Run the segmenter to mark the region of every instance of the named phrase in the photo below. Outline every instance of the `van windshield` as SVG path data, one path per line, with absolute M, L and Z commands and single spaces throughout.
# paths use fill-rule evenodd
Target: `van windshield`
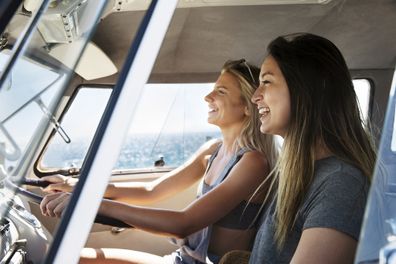
M 33 140 L 40 123 L 51 120 L 51 104 L 53 99 L 60 91 L 62 86 L 62 82 L 65 78 L 65 74 L 56 72 L 47 67 L 24 57 L 17 61 L 15 65 L 8 75 L 1 87 L 0 94 L 0 165 L 6 173 L 10 173 L 14 170 L 22 156 L 29 142 Z M 0 54 L 0 66 L 2 70 L 10 58 L 10 52 L 4 49 Z

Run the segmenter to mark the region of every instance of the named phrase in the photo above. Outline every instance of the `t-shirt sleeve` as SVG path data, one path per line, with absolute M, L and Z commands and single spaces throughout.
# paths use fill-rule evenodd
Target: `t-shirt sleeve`
M 366 202 L 369 185 L 364 175 L 359 170 L 340 170 L 326 177 L 308 196 L 304 204 L 303 217 L 304 221 L 303 226 L 303 230 L 310 228 L 318 227 L 331 228 L 347 234 L 358 241 Z

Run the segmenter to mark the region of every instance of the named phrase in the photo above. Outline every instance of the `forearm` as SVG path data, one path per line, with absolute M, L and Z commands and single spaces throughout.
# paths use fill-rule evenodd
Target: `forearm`
M 117 219 L 137 228 L 156 234 L 181 238 L 189 234 L 187 230 L 191 230 L 191 225 L 193 218 L 187 216 L 185 212 L 174 211 L 134 206 L 115 201 L 104 199 L 101 204 L 98 213 L 107 216 Z M 71 194 L 64 192 L 58 192 L 46 195 L 40 204 L 40 209 L 43 215 L 54 217 L 61 217 L 70 199 Z
M 105 198 L 127 203 L 140 205 L 144 204 L 148 204 L 154 202 L 160 198 L 155 196 L 151 182 L 128 182 L 126 183 L 110 183 L 107 187 L 105 194 Z
M 108 200 L 103 200 L 98 213 L 116 218 L 139 229 L 160 235 L 182 238 L 191 233 L 191 228 L 189 224 L 188 216 L 182 211 L 175 211 L 163 209 L 149 208 L 136 206 L 132 206 L 127 204 Z
M 113 183 L 109 184 L 106 190 L 105 197 L 110 199 L 137 205 L 142 205 L 151 203 L 165 199 L 174 195 L 184 190 L 189 187 L 202 177 L 205 167 L 199 162 L 197 162 L 193 165 L 185 165 L 163 175 L 155 180 L 148 182 L 135 182 Z

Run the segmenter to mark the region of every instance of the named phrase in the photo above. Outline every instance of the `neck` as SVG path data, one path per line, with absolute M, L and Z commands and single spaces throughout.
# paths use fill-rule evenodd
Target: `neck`
M 235 147 L 235 143 L 237 139 L 241 132 L 241 128 L 237 129 L 233 128 L 235 129 L 221 129 L 223 138 L 223 143 L 222 148 L 223 146 L 224 153 L 233 154 L 234 154 L 236 150 Z

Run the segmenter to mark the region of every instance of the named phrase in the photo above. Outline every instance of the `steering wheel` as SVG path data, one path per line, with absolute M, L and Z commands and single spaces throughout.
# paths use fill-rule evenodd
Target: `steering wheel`
M 17 193 L 22 195 L 27 198 L 34 203 L 40 204 L 43 198 L 43 197 L 39 195 L 29 191 L 17 185 L 8 178 L 6 178 L 4 182 L 6 187 L 11 189 L 16 190 Z M 132 228 L 134 227 L 118 219 L 99 214 L 97 215 L 94 222 L 106 225 L 123 228 Z M 40 187 L 44 188 L 51 184 L 51 182 L 38 179 L 39 180 L 29 179 L 25 179 L 20 182 L 21 185 L 27 185 Z

